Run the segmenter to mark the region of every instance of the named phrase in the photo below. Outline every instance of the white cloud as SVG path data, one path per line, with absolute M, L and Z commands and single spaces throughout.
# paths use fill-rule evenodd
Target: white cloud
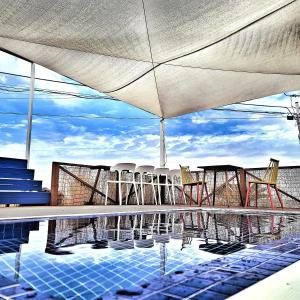
M 209 122 L 210 121 L 209 119 L 205 119 L 201 118 L 198 116 L 193 116 L 192 119 L 192 123 L 197 124 L 204 124 Z
M 5 83 L 7 80 L 6 76 L 2 74 L 0 74 L 0 82 Z
M 26 126 L 26 124 L 19 122 L 21 123 L 11 124 L 0 124 L 0 129 L 16 129 L 25 128 Z
M 179 164 L 186 164 L 195 169 L 198 165 L 221 164 L 233 164 L 248 167 L 265 166 L 271 156 L 280 159 L 282 165 L 299 164 L 298 154 L 290 151 L 298 146 L 296 130 L 289 125 L 283 128 L 281 124 L 267 124 L 262 126 L 255 124 L 249 128 L 244 125 L 237 125 L 231 134 L 218 135 L 204 134 L 197 136 L 186 134 L 175 136 L 167 136 L 168 167 L 177 169 Z M 158 166 L 159 162 L 159 134 L 139 134 L 130 137 L 130 133 L 121 135 L 99 134 L 88 132 L 88 128 L 84 128 L 79 132 L 74 125 L 75 135 L 68 133 L 63 139 L 50 141 L 34 139 L 32 143 L 32 158 L 30 166 L 36 170 L 36 178 L 44 180 L 44 186 L 50 186 L 51 168 L 52 161 L 62 161 L 95 165 L 99 164 L 112 165 L 119 162 L 134 162 L 138 164 L 152 164 Z M 7 143 L 0 146 L 0 156 L 24 157 L 25 145 L 20 143 Z M 250 129 L 241 135 L 239 130 Z M 282 139 L 278 138 L 279 134 L 283 134 Z
M 30 63 L 24 60 L 15 57 L 6 53 L 0 51 L 0 71 L 18 74 L 23 75 L 30 76 L 31 71 L 31 67 Z M 46 81 L 36 80 L 35 83 L 35 87 L 43 89 L 54 90 L 73 93 L 77 93 L 81 92 L 83 88 L 76 86 L 58 83 Z M 44 99 L 51 100 L 57 105 L 67 107 L 73 107 L 80 106 L 86 103 L 86 100 L 82 100 L 79 98 L 73 98 L 71 99 L 65 96 L 51 95 L 47 94 L 43 96 L 39 96 L 39 99 Z M 52 80 L 61 81 L 67 80 L 61 75 L 48 69 L 36 64 L 35 73 L 35 77 L 43 78 Z M 20 78 L 21 81 L 29 85 L 29 80 L 25 78 Z M 1 76 L 0 80 L 6 77 Z

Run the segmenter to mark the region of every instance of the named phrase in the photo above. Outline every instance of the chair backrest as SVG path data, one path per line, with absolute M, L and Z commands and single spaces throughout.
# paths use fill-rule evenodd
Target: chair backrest
M 129 171 L 134 172 L 136 165 L 137 164 L 131 163 L 120 163 L 116 164 L 117 165 L 111 167 L 110 170 L 110 171 L 114 172 L 115 171 L 120 172 L 125 171 Z
M 163 175 L 169 175 L 169 168 L 155 168 L 153 172 L 153 174 L 158 175 L 156 176 Z
M 182 184 L 187 184 L 191 183 L 195 181 L 190 170 L 189 166 L 183 166 L 179 165 L 180 167 L 182 182 Z
M 174 176 L 181 176 L 181 170 L 179 169 L 172 169 L 174 170 L 170 170 L 169 173 L 171 177 Z
M 263 180 L 272 184 L 276 184 L 277 182 L 278 174 L 279 164 L 279 160 L 273 159 L 271 157 L 269 165 L 264 176 Z
M 176 179 L 176 178 L 180 178 L 181 176 L 181 170 L 179 169 L 174 169 L 169 171 L 169 175 L 172 181 Z
M 147 173 L 153 173 L 154 169 L 154 166 L 150 165 L 141 165 L 143 166 L 138 166 L 135 170 L 136 173 L 144 174 Z

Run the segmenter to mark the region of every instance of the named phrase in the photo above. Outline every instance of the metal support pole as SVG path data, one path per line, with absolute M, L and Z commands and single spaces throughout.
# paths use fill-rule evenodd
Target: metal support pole
M 300 113 L 299 102 L 295 102 L 296 110 L 296 120 L 298 128 L 298 137 L 300 143 Z
M 31 63 L 31 72 L 30 89 L 28 107 L 28 120 L 27 131 L 26 146 L 26 150 L 25 155 L 27 162 L 27 166 L 29 166 L 30 156 L 31 139 L 32 125 L 32 118 L 33 104 L 34 92 L 35 72 L 35 64 L 33 63 Z
M 165 167 L 166 163 L 166 155 L 165 136 L 165 127 L 164 118 L 160 118 L 160 167 Z M 165 202 L 165 191 L 166 193 L 165 186 L 163 185 L 160 186 L 161 192 L 160 190 L 161 198 L 161 203 L 164 204 Z M 165 176 L 160 176 L 160 178 L 158 179 L 160 183 L 165 183 L 167 182 L 167 178 L 163 177 Z
M 166 153 L 165 136 L 165 127 L 164 118 L 160 118 L 160 167 L 165 167 L 166 163 Z

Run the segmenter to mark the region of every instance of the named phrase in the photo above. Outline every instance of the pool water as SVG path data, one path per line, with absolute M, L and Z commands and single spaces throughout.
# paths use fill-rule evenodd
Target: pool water
M 300 218 L 292 215 L 279 216 L 265 215 L 214 214 L 206 212 L 187 211 L 179 213 L 146 214 L 83 218 L 71 219 L 73 218 L 9 223 L 0 223 L 0 278 L 30 286 L 36 290 L 45 294 L 66 299 L 97 299 L 104 295 L 126 288 L 138 286 L 160 276 L 181 270 L 237 252 L 243 249 L 250 249 L 254 246 L 264 244 L 287 237 L 300 232 Z

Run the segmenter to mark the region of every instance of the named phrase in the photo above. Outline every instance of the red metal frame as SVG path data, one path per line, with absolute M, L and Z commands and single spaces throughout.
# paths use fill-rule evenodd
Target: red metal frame
M 271 187 L 275 189 L 276 193 L 277 196 L 280 203 L 280 205 L 282 209 L 284 208 L 282 199 L 278 190 L 277 186 L 273 184 L 267 184 L 267 188 L 271 207 L 274 211 L 275 207 L 271 191 Z M 249 206 L 250 202 L 249 198 L 251 190 L 251 182 L 249 182 L 248 185 L 247 193 L 246 197 L 245 208 Z M 261 184 L 259 183 L 253 183 L 255 186 L 255 202 L 257 208 L 258 206 L 258 184 Z

